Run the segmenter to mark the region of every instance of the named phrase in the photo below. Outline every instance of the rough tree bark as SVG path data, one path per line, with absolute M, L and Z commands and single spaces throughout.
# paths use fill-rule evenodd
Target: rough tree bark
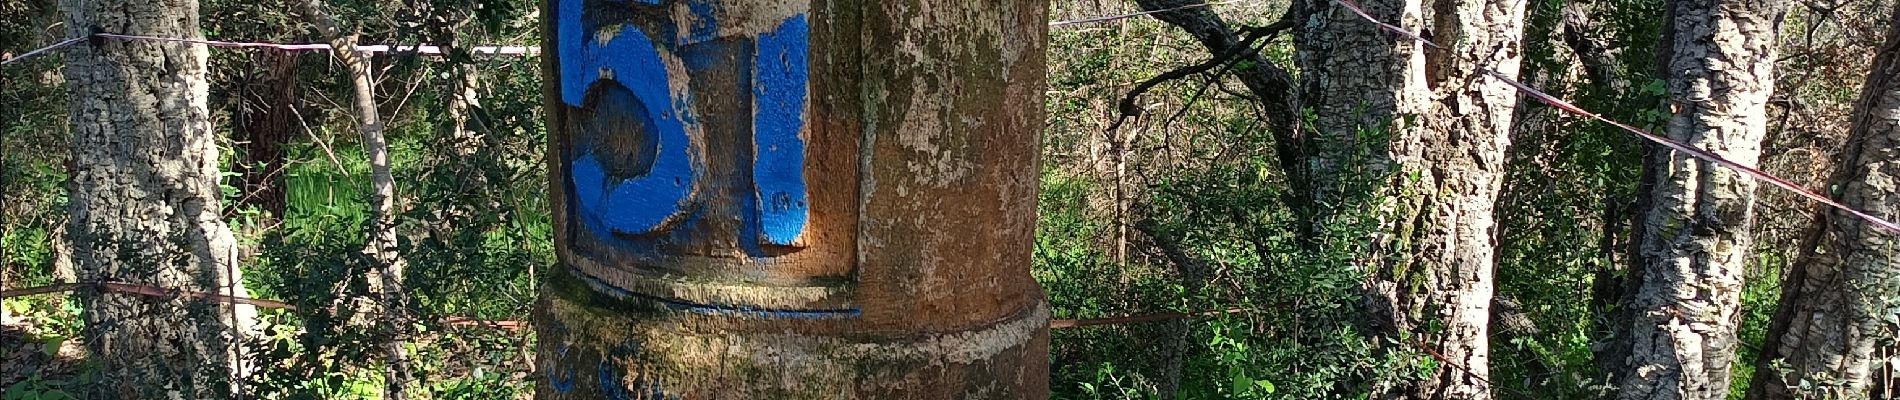
M 1645 169 L 1641 207 L 1636 214 L 1636 247 L 1617 332 L 1613 337 L 1612 378 L 1620 399 L 1724 399 L 1728 392 L 1744 270 L 1750 252 L 1755 182 L 1746 176 L 1679 153 L 1657 154 Z M 1779 22 L 1787 3 L 1779 0 L 1675 0 L 1671 2 L 1667 42 L 1668 102 L 1675 113 L 1666 126 L 1668 137 L 1750 166 L 1758 161 L 1765 128 L 1766 105 L 1774 89 L 1774 65 Z
M 1479 68 L 1490 68 L 1514 77 L 1519 67 L 1525 3 L 1508 1 L 1440 0 L 1431 5 L 1428 21 L 1425 6 L 1416 1 L 1360 1 L 1370 15 L 1416 33 L 1429 28 L 1444 51 L 1428 51 L 1414 41 L 1385 32 L 1331 0 L 1306 0 L 1299 3 L 1311 15 L 1296 38 L 1302 83 L 1297 104 L 1314 116 L 1302 132 L 1312 156 L 1307 166 L 1317 204 L 1330 205 L 1313 220 L 1318 233 L 1333 225 L 1370 221 L 1379 233 L 1369 240 L 1348 237 L 1323 247 L 1359 255 L 1354 264 L 1367 271 L 1368 316 L 1375 331 L 1394 340 L 1405 336 L 1398 351 L 1416 351 L 1419 345 L 1445 359 L 1426 379 L 1380 384 L 1375 398 L 1488 399 L 1488 320 L 1493 288 L 1495 229 L 1493 209 L 1501 187 L 1502 167 L 1517 97 L 1513 87 L 1478 74 Z M 1354 204 L 1377 210 L 1373 215 L 1354 215 Z
M 400 256 L 396 229 L 394 185 L 382 123 L 375 99 L 370 57 L 355 50 L 356 34 L 344 32 L 338 22 L 322 9 L 321 0 L 305 0 L 301 5 L 303 14 L 314 23 L 319 32 L 332 46 L 334 55 L 339 59 L 347 71 L 353 94 L 352 106 L 370 167 L 370 218 L 366 225 L 368 240 L 364 251 L 373 261 L 371 269 L 365 272 L 366 287 L 375 304 L 364 310 L 375 314 L 376 330 L 386 359 L 384 399 L 399 400 L 406 398 L 410 374 L 403 345 L 406 339 L 410 324 L 407 314 L 406 294 L 403 289 L 405 262 Z
M 68 230 L 79 280 L 129 282 L 179 290 L 243 296 L 233 236 L 221 217 L 218 152 L 207 109 L 206 48 L 194 44 L 95 40 L 67 51 L 65 72 L 70 91 L 70 121 L 74 167 L 70 196 L 71 218 Z M 181 297 L 158 299 L 90 289 L 79 294 L 84 310 L 86 343 L 103 376 L 91 389 L 93 398 L 230 398 L 244 371 L 240 342 L 250 336 L 254 309 Z M 62 0 L 68 36 L 81 37 L 100 32 L 200 39 L 197 1 Z
M 1652 201 L 1649 195 L 1658 179 L 1651 171 L 1662 170 L 1671 149 L 1643 141 L 1641 162 L 1643 175 L 1638 178 L 1637 187 L 1625 207 L 1619 209 L 1616 204 L 1605 204 L 1606 210 L 1618 210 L 1625 217 L 1621 220 L 1623 233 L 1621 254 L 1606 252 L 1607 259 L 1624 261 L 1598 270 L 1593 277 L 1592 307 L 1603 314 L 1595 321 L 1597 332 L 1605 337 L 1593 347 L 1593 357 L 1599 373 L 1597 377 L 1613 389 L 1631 350 L 1629 341 L 1617 339 L 1626 335 L 1636 313 L 1625 307 L 1630 295 L 1644 278 L 1638 267 L 1646 230 L 1641 227 L 1641 219 Z M 1659 38 L 1653 50 L 1657 56 L 1650 63 L 1651 76 L 1661 79 L 1672 75 L 1671 58 L 1675 51 L 1676 26 L 1673 22 L 1678 2 L 1666 1 L 1662 6 L 1661 22 L 1658 31 Z M 1652 108 L 1665 104 L 1669 94 L 1644 94 Z M 1600 243 L 1613 243 L 1618 237 L 1608 234 L 1600 238 Z M 1612 216 L 1606 211 L 1606 221 Z M 1625 80 L 1626 85 L 1634 84 Z
M 1870 367 L 1886 362 L 1875 350 L 1894 341 L 1895 299 L 1900 299 L 1900 263 L 1895 263 L 1895 235 L 1841 211 L 1830 209 L 1821 212 L 1816 240 L 1808 244 L 1784 282 L 1783 295 L 1762 348 L 1747 399 L 1842 398 L 1867 398 L 1874 376 Z M 1884 218 L 1894 218 L 1900 210 L 1900 7 L 1895 8 L 1886 41 L 1874 60 L 1854 111 L 1846 147 L 1840 156 L 1840 169 L 1830 181 L 1837 201 Z

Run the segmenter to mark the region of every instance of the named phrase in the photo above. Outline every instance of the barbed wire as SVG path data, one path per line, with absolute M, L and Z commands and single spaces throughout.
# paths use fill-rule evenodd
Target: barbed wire
M 77 283 L 64 283 L 0 291 L 0 299 L 36 295 L 61 294 L 89 288 L 118 293 L 157 298 L 180 298 L 209 301 L 227 304 L 242 304 L 265 308 L 298 311 L 301 307 L 281 301 L 243 297 L 123 282 L 81 282 Z M 1243 308 L 1229 308 L 1187 313 L 1169 312 L 1086 319 L 1053 319 L 1049 324 L 1050 329 L 1061 329 L 1167 321 L 1253 312 L 1257 309 Z M 485 320 L 456 316 L 449 316 L 442 319 L 443 323 L 454 326 L 479 326 L 510 330 L 519 330 L 531 326 L 531 322 L 515 320 Z
M 131 41 L 155 41 L 188 43 L 227 48 L 259 48 L 286 51 L 327 51 L 332 49 L 331 45 L 323 43 L 309 43 L 293 44 L 262 42 L 244 42 L 203 39 L 175 38 L 124 34 L 98 33 L 84 37 L 71 38 L 0 61 L 0 66 L 11 64 L 82 42 L 94 37 Z M 1048 22 L 1047 27 L 1056 27 L 1121 20 L 1161 13 L 1191 9 L 1253 2 L 1259 0 L 1227 0 L 1186 5 L 1164 9 Z M 440 55 L 447 52 L 438 45 L 360 45 L 354 47 L 360 53 L 400 53 L 409 52 L 425 55 Z M 477 55 L 503 55 L 538 56 L 540 52 L 539 46 L 503 45 L 469 47 L 467 51 Z
M 1212 310 L 1188 313 L 1169 312 L 1135 315 L 1119 317 L 1110 317 L 1087 319 L 1053 319 L 1049 324 L 1049 329 L 1065 329 L 1098 326 L 1121 325 L 1150 322 L 1157 322 L 1245 313 L 1252 313 L 1256 309 L 1244 308 L 1228 308 L 1230 309 Z
M 85 37 L 71 38 L 0 61 L 0 67 L 85 41 L 91 37 L 109 38 L 130 41 L 134 40 L 176 42 L 199 44 L 215 47 L 234 48 L 260 48 L 287 51 L 327 51 L 332 49 L 331 45 L 323 43 L 290 44 L 263 42 L 243 42 L 202 39 L 172 38 L 138 35 L 100 33 Z M 1256 0 L 1228 0 L 1187 5 L 1165 9 L 1049 22 L 1048 27 L 1054 27 L 1114 21 L 1173 11 L 1251 2 Z M 447 52 L 439 46 L 431 45 L 360 45 L 355 47 L 359 53 L 398 53 L 409 52 L 426 55 L 440 55 Z M 468 47 L 470 53 L 478 55 L 504 55 L 539 56 L 540 48 L 536 46 L 505 45 Z
M 211 47 L 245 49 L 266 49 L 282 51 L 328 51 L 332 49 L 331 44 L 319 43 L 296 43 L 246 42 L 164 37 L 105 33 L 98 33 L 84 37 L 72 38 L 1 61 L 0 66 L 11 64 L 95 38 L 125 41 L 142 41 L 183 43 L 203 45 Z M 447 54 L 452 50 L 435 45 L 417 44 L 419 45 L 362 45 L 354 46 L 357 53 L 401 53 L 436 56 Z M 540 46 L 502 45 L 489 45 L 464 48 L 469 54 L 487 56 L 513 56 L 534 57 L 540 54 Z
M 64 283 L 8 290 L 0 290 L 0 299 L 37 295 L 60 294 L 89 289 L 161 299 L 190 299 L 225 304 L 249 305 L 262 308 L 298 311 L 303 308 L 283 301 L 253 298 L 135 283 L 104 281 Z M 449 326 L 477 326 L 499 328 L 509 330 L 518 330 L 528 326 L 527 322 L 506 320 L 484 320 L 459 316 L 447 316 L 440 321 Z M 382 314 L 372 310 L 371 314 Z
M 87 282 L 83 283 L 67 283 L 0 291 L 0 299 L 23 296 L 64 293 L 92 287 L 107 291 L 157 298 L 192 298 L 228 304 L 246 304 L 260 307 L 297 311 L 299 307 L 285 302 L 166 288 L 149 285 L 118 282 Z M 1050 330 L 1061 330 L 1170 321 L 1251 313 L 1261 311 L 1257 308 L 1228 308 L 1195 312 L 1167 312 L 1083 319 L 1053 319 L 1047 324 Z M 444 326 L 475 327 L 508 331 L 521 331 L 533 327 L 532 322 L 516 320 L 486 320 L 457 316 L 448 316 L 439 320 Z M 1443 364 L 1467 374 L 1488 387 L 1501 388 L 1527 399 L 1535 397 L 1508 387 L 1496 386 L 1487 377 L 1474 373 L 1470 367 L 1451 359 L 1421 341 L 1414 340 L 1411 344 L 1426 355 Z
M 1251 2 L 1257 0 L 1228 0 L 1230 1 L 1210 2 L 1180 6 L 1170 8 L 1115 15 L 1093 17 L 1070 20 L 1056 21 L 1048 23 L 1049 28 L 1080 24 L 1104 22 L 1126 19 L 1161 13 L 1198 8 L 1203 8 L 1215 6 Z
M 189 43 L 226 48 L 260 48 L 290 51 L 332 51 L 332 45 L 325 43 L 287 44 L 264 42 L 242 42 L 162 37 L 101 33 L 93 36 L 128 41 L 152 41 Z M 439 45 L 359 45 L 353 46 L 357 53 L 411 53 L 425 55 L 442 55 L 448 51 Z M 466 48 L 471 54 L 501 56 L 505 55 L 538 56 L 541 48 L 533 46 L 475 46 Z
M 48 46 L 33 50 L 5 60 L 0 60 L 0 66 L 3 66 L 34 57 L 43 53 L 62 48 L 84 41 L 86 38 L 72 38 Z

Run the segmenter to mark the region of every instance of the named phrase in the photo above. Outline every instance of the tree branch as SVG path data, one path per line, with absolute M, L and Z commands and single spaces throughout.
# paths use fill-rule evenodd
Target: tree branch
M 1246 37 L 1238 41 L 1236 45 L 1201 63 L 1180 68 L 1163 73 L 1139 83 L 1135 87 L 1125 94 L 1118 104 L 1119 117 L 1106 129 L 1111 132 L 1118 129 L 1128 118 L 1140 116 L 1141 111 L 1137 104 L 1140 97 L 1161 84 L 1195 75 L 1204 73 L 1245 57 L 1257 58 L 1257 50 L 1252 46 L 1259 40 L 1284 31 L 1292 26 L 1292 22 L 1286 18 L 1267 26 L 1248 28 Z
M 1273 139 L 1276 159 L 1288 186 L 1283 200 L 1288 206 L 1302 210 L 1310 208 L 1310 186 L 1305 170 L 1307 151 L 1298 129 L 1298 115 L 1293 100 L 1294 88 L 1291 73 L 1264 59 L 1252 46 L 1262 36 L 1296 28 L 1298 21 L 1303 21 L 1307 11 L 1292 3 L 1276 22 L 1264 27 L 1242 29 L 1238 34 L 1215 13 L 1205 8 L 1177 9 L 1186 0 L 1132 0 L 1144 10 L 1155 11 L 1154 17 L 1181 29 L 1197 40 L 1212 54 L 1218 54 L 1216 61 L 1238 56 L 1250 65 L 1235 70 L 1235 76 L 1253 94 L 1251 98 L 1260 106 Z M 1124 106 L 1124 118 L 1129 114 Z

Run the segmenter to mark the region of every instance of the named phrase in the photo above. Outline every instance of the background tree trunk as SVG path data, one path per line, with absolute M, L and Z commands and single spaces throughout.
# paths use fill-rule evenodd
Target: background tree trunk
M 286 167 L 286 145 L 299 127 L 298 114 L 294 108 L 298 103 L 297 54 L 288 52 L 264 51 L 254 53 L 251 58 L 257 62 L 242 85 L 233 119 L 233 139 L 241 154 L 233 169 L 240 174 L 238 201 L 231 207 L 238 208 L 252 206 L 267 212 L 274 218 L 283 218 L 287 206 L 285 182 Z
M 486 144 L 484 140 L 485 133 L 478 131 L 480 124 L 471 111 L 480 107 L 479 94 L 480 84 L 478 80 L 480 75 L 475 66 L 468 64 L 457 64 L 451 67 L 445 110 L 445 118 L 448 123 L 447 132 L 455 148 L 453 153 L 465 158 L 472 156 Z M 487 182 L 470 182 L 476 185 L 482 185 Z M 460 160 L 465 163 L 472 160 Z
M 1190 359 L 1190 341 L 1193 336 L 1192 329 L 1197 322 L 1188 318 L 1166 321 L 1156 337 L 1161 348 L 1161 360 L 1157 360 L 1161 375 L 1156 386 L 1162 399 L 1176 399 L 1181 387 L 1182 376 L 1186 362 Z M 1151 241 L 1153 246 L 1176 271 L 1184 293 L 1194 297 L 1207 285 L 1212 269 L 1205 263 L 1191 256 L 1175 234 L 1157 229 L 1153 220 L 1142 219 L 1135 222 L 1134 228 Z
M 1651 208 L 1652 198 L 1650 194 L 1662 177 L 1652 171 L 1660 171 L 1672 150 L 1660 145 L 1644 142 L 1642 146 L 1642 172 L 1627 210 L 1626 234 L 1627 245 L 1623 250 L 1626 266 L 1613 265 L 1598 271 L 1593 278 L 1593 307 L 1605 314 L 1596 322 L 1602 326 L 1596 330 L 1608 337 L 1593 349 L 1593 357 L 1600 377 L 1612 388 L 1619 382 L 1632 349 L 1632 341 L 1621 339 L 1629 337 L 1629 328 L 1635 324 L 1636 312 L 1628 308 L 1632 294 L 1644 279 L 1641 266 L 1643 258 L 1641 254 L 1648 230 L 1643 228 L 1643 216 Z M 1679 2 L 1665 1 L 1655 49 L 1656 55 L 1651 73 L 1660 80 L 1673 75 L 1672 58 L 1676 50 L 1677 26 L 1674 22 Z M 1655 97 L 1653 107 L 1666 107 L 1667 92 Z
M 1637 248 L 1624 303 L 1626 322 L 1612 339 L 1626 352 L 1611 371 L 1621 399 L 1725 399 L 1734 355 L 1743 276 L 1750 251 L 1755 181 L 1740 174 L 1678 153 L 1659 154 L 1645 172 L 1643 207 L 1637 214 Z M 1666 136 L 1746 165 L 1757 163 L 1766 126 L 1766 107 L 1773 91 L 1778 27 L 1786 2 L 1775 0 L 1676 0 L 1671 3 L 1671 51 L 1667 51 L 1669 106 L 1676 112 L 1669 122 Z
M 1839 398 L 1865 398 L 1872 383 L 1871 367 L 1886 361 L 1875 350 L 1894 341 L 1894 300 L 1900 297 L 1900 264 L 1895 263 L 1894 235 L 1846 213 L 1829 209 L 1818 220 L 1819 235 L 1792 268 L 1798 269 L 1784 281 L 1784 294 L 1762 348 L 1748 394 L 1748 399 Z M 1853 114 L 1846 148 L 1840 156 L 1840 168 L 1829 185 L 1843 204 L 1890 219 L 1900 210 L 1900 7 L 1896 7 L 1885 44 L 1877 54 Z M 1819 392 L 1806 393 L 1797 390 L 1805 380 Z M 1777 362 L 1785 362 L 1785 369 L 1776 367 Z
M 1488 320 L 1492 294 L 1496 226 L 1492 212 L 1501 188 L 1502 167 L 1517 98 L 1514 88 L 1476 73 L 1488 67 L 1514 77 L 1519 67 L 1525 3 L 1505 1 L 1441 1 L 1434 4 L 1429 22 L 1420 3 L 1396 1 L 1360 2 L 1372 16 L 1418 33 L 1427 22 L 1445 51 L 1428 52 L 1420 45 L 1388 33 L 1328 0 L 1304 2 L 1315 13 L 1298 39 L 1303 77 L 1300 105 L 1315 114 L 1307 148 L 1316 154 L 1309 167 L 1319 203 L 1341 208 L 1323 211 L 1315 231 L 1369 217 L 1381 233 L 1363 250 L 1322 245 L 1326 250 L 1361 254 L 1355 262 L 1368 272 L 1368 315 L 1375 330 L 1405 346 L 1421 345 L 1443 358 L 1427 379 L 1382 384 L 1376 397 L 1417 399 L 1488 398 Z M 1354 216 L 1347 210 L 1361 198 L 1380 215 Z M 1367 246 L 1352 238 L 1341 238 L 1346 247 Z
M 67 236 L 72 241 L 77 278 L 84 281 L 119 281 L 183 290 L 243 296 L 232 234 L 221 218 L 218 151 L 207 111 L 206 48 L 197 45 L 153 42 L 127 42 L 95 39 L 91 45 L 74 46 L 66 56 L 66 78 L 69 84 L 74 172 L 70 196 L 72 217 Z M 87 345 L 103 376 L 92 389 L 95 396 L 114 398 L 230 398 L 242 371 L 240 341 L 251 335 L 252 308 L 207 302 L 183 296 L 165 300 L 91 290 L 79 293 L 85 312 Z M 69 0 L 62 2 L 69 37 L 84 37 L 97 31 L 163 37 L 200 38 L 197 1 L 162 1 Z

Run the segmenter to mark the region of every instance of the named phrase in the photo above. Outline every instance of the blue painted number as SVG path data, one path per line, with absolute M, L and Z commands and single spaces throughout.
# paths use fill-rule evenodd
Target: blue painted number
M 687 38 L 677 38 L 664 49 L 632 24 L 619 25 L 619 31 L 604 42 L 597 39 L 598 32 L 582 21 L 584 0 L 564 0 L 558 8 L 557 33 L 562 102 L 577 108 L 593 107 L 593 112 L 621 115 L 650 141 L 652 150 L 643 174 L 626 178 L 614 176 L 598 144 L 576 143 L 569 166 L 576 217 L 593 230 L 636 235 L 655 233 L 692 214 L 695 185 L 699 185 L 705 157 L 697 154 L 687 127 L 694 125 L 690 102 L 672 90 L 675 77 L 670 75 L 663 57 L 671 57 L 673 48 L 707 40 L 716 34 L 711 4 L 698 0 L 688 6 L 698 17 Z M 752 135 L 754 150 L 752 169 L 760 243 L 791 245 L 806 225 L 809 210 L 803 177 L 804 141 L 798 136 L 802 130 L 809 77 L 808 72 L 809 26 L 803 14 L 783 20 L 775 30 L 758 34 L 753 49 L 751 89 L 753 96 Z M 588 91 L 603 82 L 612 85 L 588 105 Z M 641 3 L 658 4 L 660 0 L 634 0 Z

